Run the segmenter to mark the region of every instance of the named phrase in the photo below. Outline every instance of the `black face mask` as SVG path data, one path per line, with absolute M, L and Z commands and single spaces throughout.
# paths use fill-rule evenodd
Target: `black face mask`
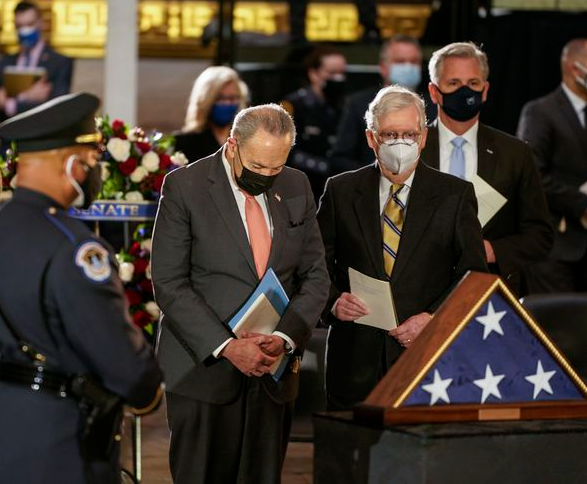
M 482 98 L 483 91 L 474 91 L 467 86 L 463 86 L 452 93 L 444 93 L 438 89 L 443 97 L 442 109 L 449 117 L 457 121 L 465 122 L 476 116 L 480 111 L 483 103 Z
M 84 194 L 84 202 L 81 208 L 84 209 L 88 209 L 93 201 L 95 200 L 102 187 L 101 171 L 101 167 L 98 162 L 94 167 L 90 168 L 87 174 L 85 181 L 80 184 L 80 186 Z
M 238 156 L 242 169 L 240 177 L 237 177 L 235 172 L 235 178 L 238 186 L 250 195 L 255 196 L 262 194 L 271 188 L 278 175 L 267 176 L 259 174 L 248 169 L 243 165 L 237 145 Z
M 340 80 L 328 79 L 323 88 L 323 93 L 325 98 L 330 104 L 337 105 L 341 105 L 344 100 L 345 94 L 345 89 L 346 81 Z

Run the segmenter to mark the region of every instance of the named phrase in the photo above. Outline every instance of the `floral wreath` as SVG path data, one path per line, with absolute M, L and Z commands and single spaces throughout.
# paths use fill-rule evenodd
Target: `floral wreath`
M 122 121 L 117 119 L 110 123 L 108 116 L 97 118 L 97 128 L 101 132 L 105 147 L 101 156 L 102 176 L 103 186 L 98 198 L 105 200 L 124 200 L 134 202 L 145 201 L 158 201 L 164 177 L 167 173 L 179 167 L 187 164 L 188 160 L 182 152 L 174 152 L 174 137 L 155 131 L 147 134 L 139 127 L 130 128 Z

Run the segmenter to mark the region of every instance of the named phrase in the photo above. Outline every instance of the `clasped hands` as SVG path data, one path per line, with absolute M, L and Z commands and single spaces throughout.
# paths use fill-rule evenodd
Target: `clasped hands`
M 423 312 L 412 316 L 407 319 L 399 326 L 389 331 L 388 334 L 399 342 L 403 347 L 409 347 L 431 319 L 431 315 L 427 312 Z M 334 309 L 334 314 L 340 321 L 353 321 L 365 315 L 369 314 L 369 308 L 356 296 L 347 292 L 343 292 L 337 300 Z
M 272 366 L 281 354 L 285 351 L 284 347 L 285 341 L 280 336 L 274 335 L 266 335 L 250 332 L 243 332 L 239 339 L 234 339 L 229 342 L 220 354 L 227 359 L 245 375 L 259 377 L 269 372 Z

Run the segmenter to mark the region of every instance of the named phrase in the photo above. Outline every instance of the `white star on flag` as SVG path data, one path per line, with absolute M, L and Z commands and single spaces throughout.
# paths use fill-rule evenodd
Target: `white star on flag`
M 533 397 L 534 401 L 542 390 L 552 395 L 553 391 L 549 382 L 556 372 L 557 371 L 552 371 L 544 372 L 542 364 L 540 360 L 538 360 L 536 372 L 534 375 L 530 375 L 525 377 L 526 380 L 534 385 L 534 390 Z
M 434 373 L 433 383 L 422 385 L 422 389 L 430 394 L 430 405 L 434 405 L 438 400 L 442 400 L 446 403 L 450 403 L 447 391 L 448 386 L 452 383 L 452 378 L 442 379 L 438 371 L 435 368 Z
M 503 330 L 500 324 L 500 320 L 504 317 L 507 311 L 503 311 L 495 312 L 492 302 L 490 300 L 488 307 L 488 313 L 484 316 L 480 316 L 475 318 L 480 324 L 484 326 L 483 341 L 487 338 L 492 331 L 493 331 L 503 336 L 504 334 Z
M 506 375 L 493 375 L 490 365 L 486 365 L 485 378 L 483 379 L 474 380 L 473 383 L 477 386 L 482 389 L 481 403 L 485 403 L 486 399 L 491 395 L 496 397 L 500 399 L 502 398 L 499 390 L 498 385 L 505 376 Z

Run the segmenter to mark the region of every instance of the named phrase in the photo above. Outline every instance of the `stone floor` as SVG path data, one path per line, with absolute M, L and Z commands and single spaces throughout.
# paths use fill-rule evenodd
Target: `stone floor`
M 172 484 L 168 463 L 168 454 L 169 438 L 165 415 L 165 408 L 161 408 L 154 414 L 141 418 L 142 446 L 142 475 L 141 484 Z M 306 442 L 290 442 L 282 475 L 282 484 L 311 484 L 313 468 L 313 444 Z M 125 431 L 123 443 L 123 467 L 132 471 L 130 418 L 125 420 Z

